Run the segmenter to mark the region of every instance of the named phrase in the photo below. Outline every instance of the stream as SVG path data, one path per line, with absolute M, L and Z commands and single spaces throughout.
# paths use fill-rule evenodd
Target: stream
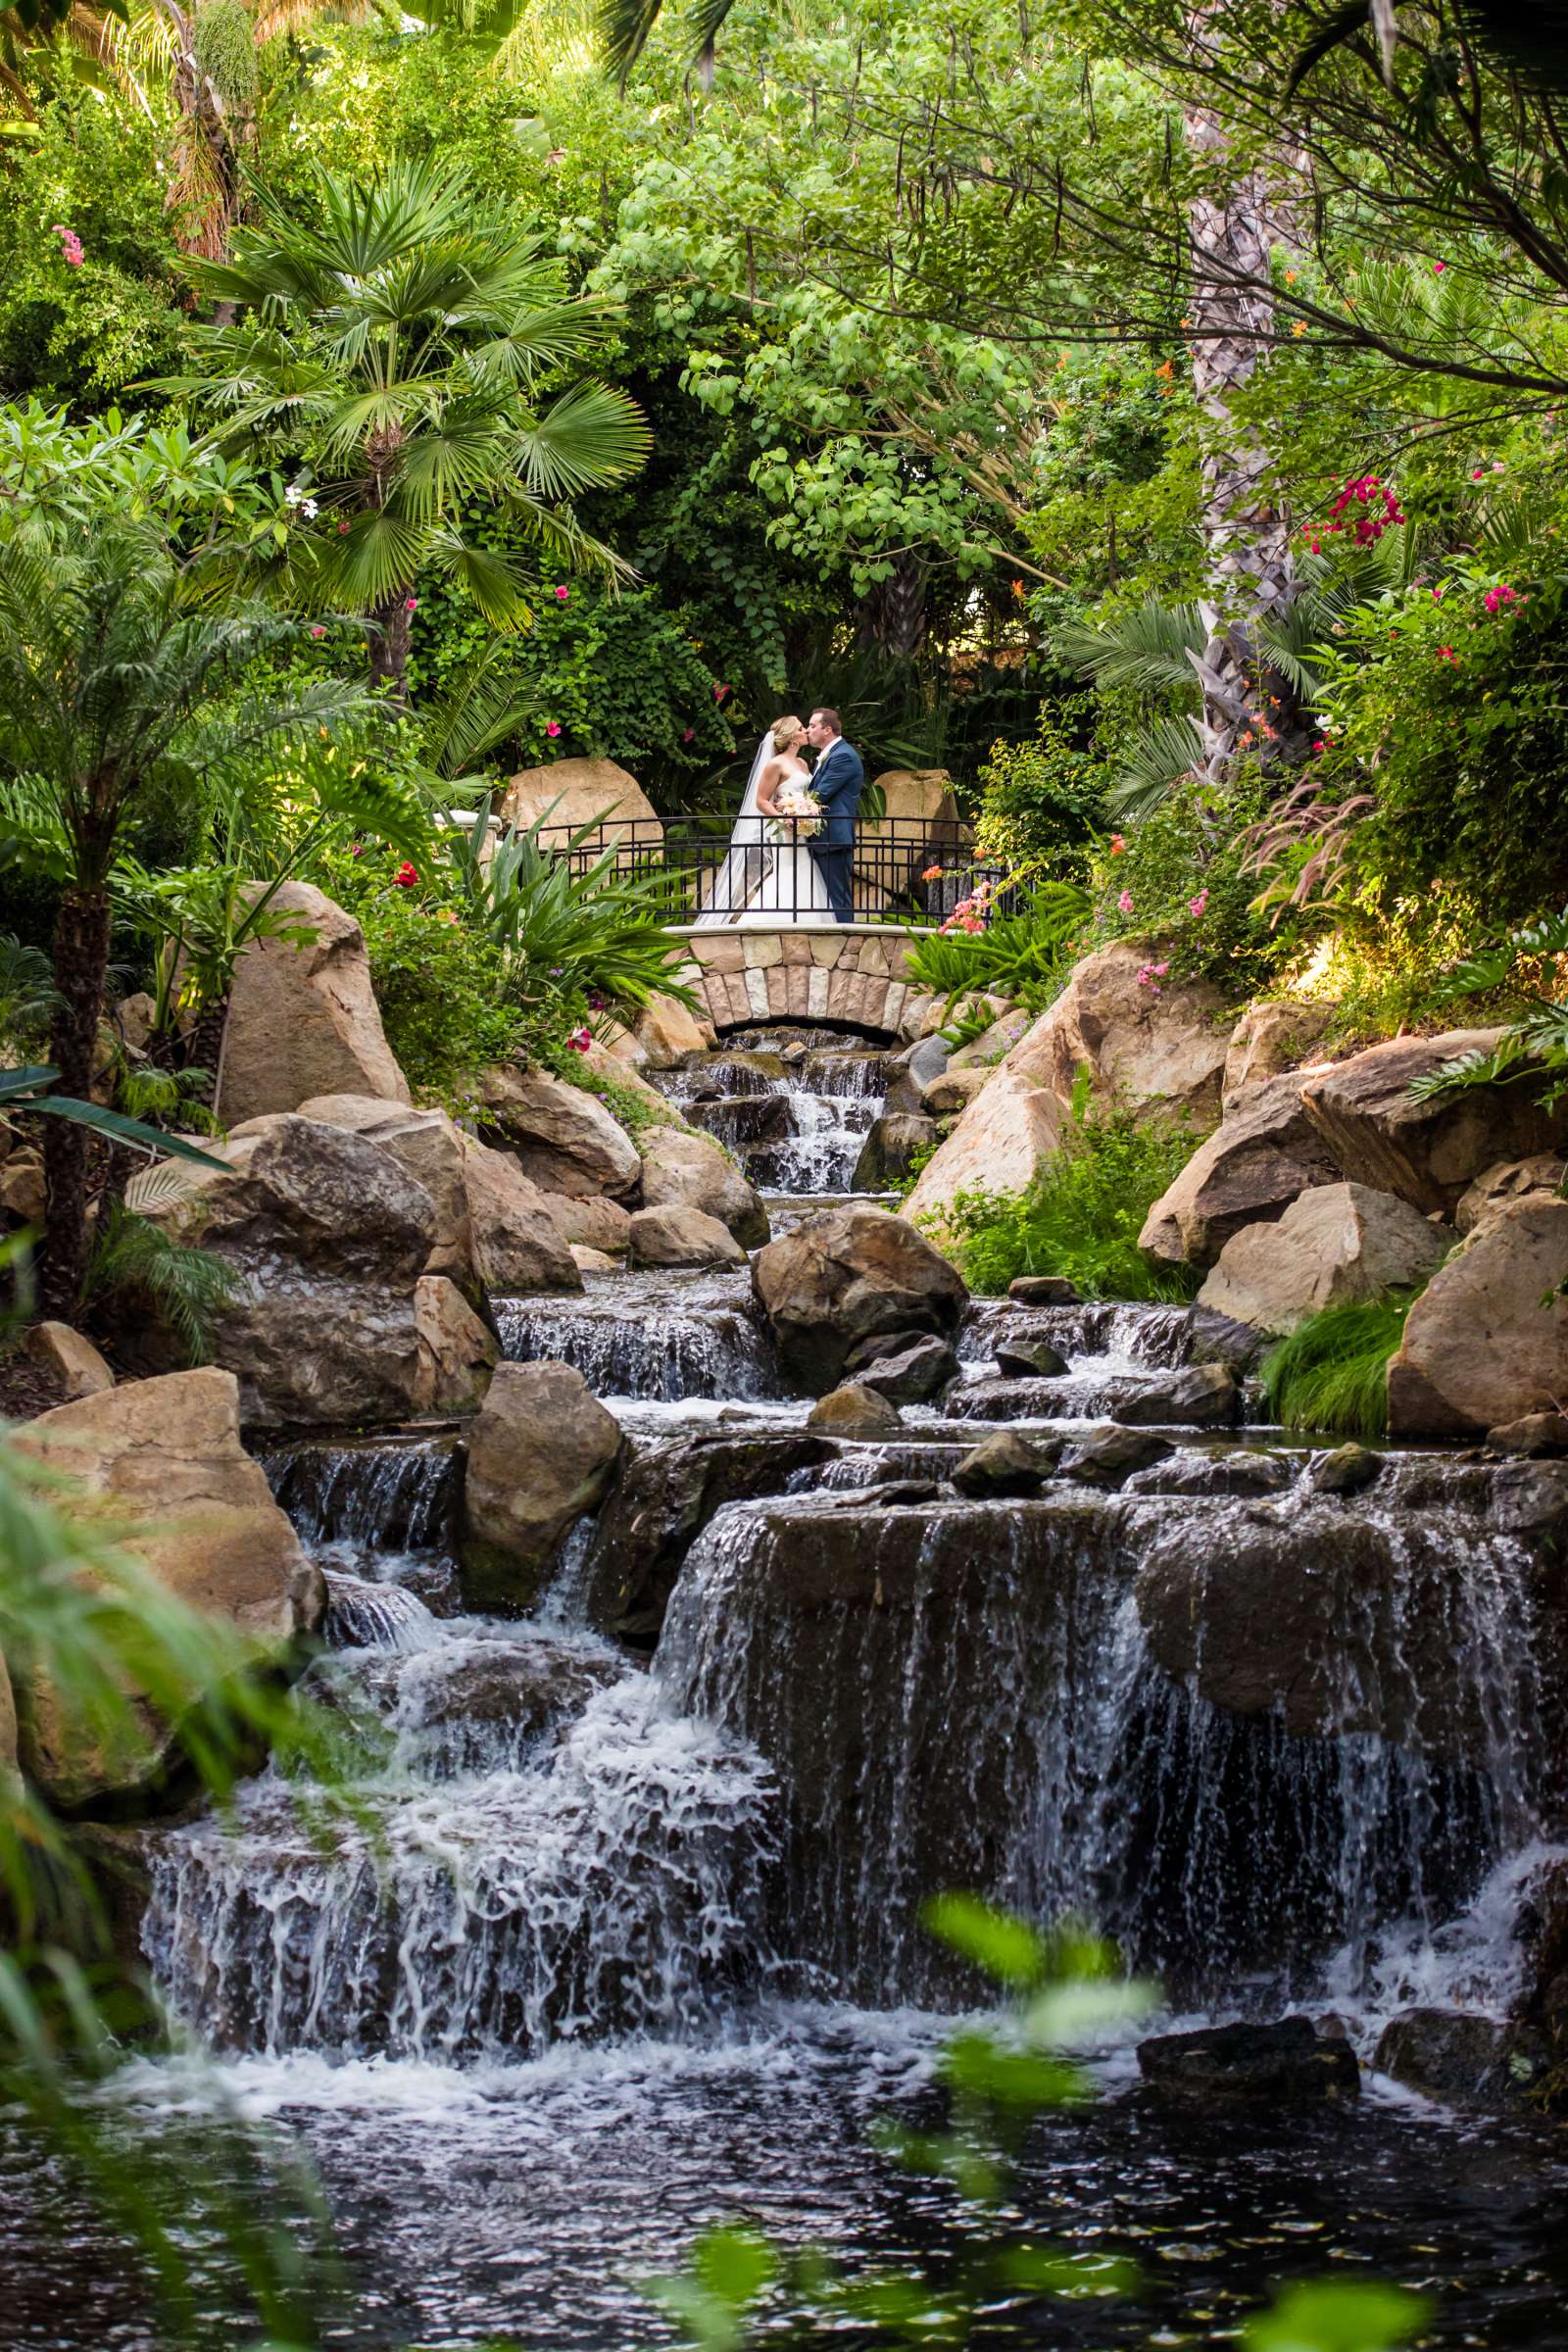
M 353 1818 L 319 1834 L 270 1768 L 241 1788 L 235 1817 L 151 1833 L 147 1959 L 236 2103 L 307 2152 L 324 2187 L 351 2291 L 321 2287 L 321 2341 L 351 2347 L 516 2342 L 615 2352 L 674 2339 L 636 2282 L 679 2264 L 700 2229 L 730 2217 L 859 2266 L 948 2253 L 957 2242 L 954 2194 L 878 2155 L 868 2133 L 882 2116 L 935 2126 L 934 2057 L 971 1993 L 919 1926 L 927 1893 L 967 1885 L 1039 1917 L 1089 1915 L 1164 1989 L 1167 2011 L 1092 2053 L 1100 2100 L 1037 2124 L 1019 2171 L 1018 2212 L 1063 2248 L 1144 2266 L 1136 2300 L 998 2298 L 980 2341 L 1004 2347 L 1220 2344 L 1283 2278 L 1378 2274 L 1433 2293 L 1432 2344 L 1555 2348 L 1565 2336 L 1564 2149 L 1544 2125 L 1458 2114 L 1402 2091 L 1369 2068 L 1382 2025 L 1416 2001 L 1501 2012 L 1518 1982 L 1513 1900 L 1544 1844 L 1530 1553 L 1458 1456 L 1394 1456 L 1372 1496 L 1324 1498 L 1315 1448 L 1265 1430 L 1167 1430 L 1176 1450 L 1109 1492 L 1056 1481 L 1029 1503 L 963 1500 L 945 1482 L 956 1458 L 998 1428 L 1067 1434 L 1147 1407 L 1191 1359 L 1191 1317 L 1173 1307 L 972 1305 L 959 1336 L 960 1381 L 887 1440 L 806 1444 L 806 1403 L 786 1396 L 745 1272 L 591 1275 L 580 1298 L 497 1301 L 507 1354 L 570 1362 L 621 1421 L 650 1497 L 717 1459 L 743 1492 L 671 1545 L 662 1606 L 602 1633 L 615 1563 L 609 1527 L 579 1529 L 529 1621 L 466 1615 L 455 1557 L 452 1438 L 279 1445 L 263 1456 L 275 1493 L 331 1577 L 330 1644 L 308 1688 L 371 1733 Z M 761 1031 L 661 1082 L 688 1118 L 724 1142 L 766 1197 L 774 1230 L 844 1195 L 884 1090 L 884 1055 L 858 1039 Z M 1217 1658 L 1163 1672 L 1135 1598 L 1263 1545 L 1285 1576 L 1330 1581 L 1351 1632 L 1314 1670 L 1310 1723 L 1243 1718 L 1205 1696 Z M 1368 2071 L 1348 2108 L 1205 2116 L 1152 2106 L 1138 2088 L 1137 2033 L 1290 2009 L 1340 2019 Z M 22 2139 L 11 2145 L 1 2345 L 98 2352 L 155 2342 L 113 2243 Z M 191 2059 L 136 2061 L 119 2086 L 127 2128 L 158 2134 L 186 2102 Z M 1046 1338 L 1070 1360 L 1064 1379 L 999 1381 L 998 1345 Z M 203 2264 L 216 2328 L 231 2286 L 218 2251 Z

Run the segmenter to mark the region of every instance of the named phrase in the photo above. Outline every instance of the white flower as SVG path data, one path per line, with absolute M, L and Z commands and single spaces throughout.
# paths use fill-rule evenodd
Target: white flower
M 315 518 L 318 511 L 318 504 L 313 498 L 307 497 L 302 500 L 299 511 L 303 518 L 309 520 Z
M 291 507 L 299 505 L 305 494 L 302 489 L 297 486 L 290 486 L 284 490 L 285 503 Z

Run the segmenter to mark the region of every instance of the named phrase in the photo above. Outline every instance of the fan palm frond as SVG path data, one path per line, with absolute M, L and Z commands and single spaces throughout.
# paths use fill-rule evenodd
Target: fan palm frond
M 1118 746 L 1117 763 L 1106 792 L 1106 805 L 1111 813 L 1127 819 L 1138 819 L 1152 813 L 1176 782 L 1196 769 L 1201 745 L 1197 725 L 1188 717 L 1156 718 L 1126 736 Z
M 1129 689 L 1147 697 L 1164 696 L 1173 691 L 1199 692 L 1192 657 L 1201 651 L 1206 633 L 1196 604 L 1166 606 L 1150 599 L 1143 607 L 1098 629 L 1069 624 L 1055 633 L 1055 645 L 1072 665 L 1103 687 Z

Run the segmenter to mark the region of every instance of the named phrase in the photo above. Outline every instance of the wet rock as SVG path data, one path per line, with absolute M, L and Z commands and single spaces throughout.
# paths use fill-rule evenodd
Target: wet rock
M 419 1109 L 376 1096 L 343 1092 L 311 1098 L 299 1106 L 300 1116 L 364 1138 L 388 1153 L 429 1194 L 436 1212 L 436 1230 L 424 1272 L 449 1275 L 463 1285 L 474 1280 L 472 1233 L 464 1170 L 466 1138 L 447 1114 L 439 1109 Z M 246 1124 L 231 1131 L 243 1136 Z
M 1568 1163 L 1560 1152 L 1547 1152 L 1517 1161 L 1499 1161 L 1482 1172 L 1468 1187 L 1458 1204 L 1453 1221 L 1460 1236 L 1466 1236 L 1495 1212 L 1520 1200 L 1541 1201 L 1561 1198 L 1568 1171 Z
M 1284 1334 L 1323 1307 L 1363 1301 L 1423 1282 L 1440 1265 L 1454 1236 L 1395 1196 L 1351 1182 L 1318 1186 L 1299 1195 L 1276 1224 L 1248 1226 L 1227 1242 L 1199 1296 L 1199 1305 L 1264 1332 Z
M 694 1013 L 677 1000 L 659 994 L 638 1014 L 631 1033 L 644 1053 L 648 1066 L 654 1069 L 682 1068 L 705 1052 L 706 1039 Z
M 732 1149 L 744 1149 L 758 1144 L 781 1142 L 792 1135 L 790 1101 L 784 1094 L 723 1097 L 712 1102 L 692 1104 L 692 1125 Z
M 1379 1453 L 1352 1442 L 1315 1458 L 1305 1474 L 1306 1485 L 1315 1493 L 1327 1495 L 1348 1495 L 1361 1493 L 1378 1479 L 1384 1467 L 1384 1457 Z
M 889 1059 L 884 1107 L 887 1113 L 919 1115 L 923 1108 L 923 1088 L 942 1075 L 950 1060 L 950 1049 L 939 1035 L 919 1040 Z
M 1148 2038 L 1138 2045 L 1138 2062 L 1145 2083 L 1162 2098 L 1199 2106 L 1268 2102 L 1270 2106 L 1342 2101 L 1359 2094 L 1359 2068 L 1349 2044 L 1338 2036 L 1319 2036 L 1310 2018 L 1289 2017 L 1270 2024 L 1238 2024 Z
M 1189 1310 L 1189 1359 L 1194 1363 L 1223 1363 L 1239 1377 L 1250 1370 L 1269 1346 L 1269 1335 L 1200 1303 Z
M 416 1401 L 419 1411 L 463 1414 L 475 1408 L 486 1392 L 500 1350 L 493 1332 L 479 1318 L 453 1281 L 443 1275 L 422 1275 L 415 1286 L 415 1320 L 421 1350 Z
M 701 1210 L 685 1205 L 640 1209 L 630 1217 L 628 1262 L 629 1267 L 697 1267 L 746 1264 L 746 1253 L 722 1222 Z
M 938 1143 L 938 1129 L 932 1118 L 912 1114 L 885 1113 L 871 1127 L 855 1164 L 850 1189 L 857 1192 L 889 1192 L 911 1174 L 914 1156 Z
M 708 1434 L 636 1452 L 623 1466 L 614 1488 L 602 1508 L 592 1536 L 584 1576 L 587 1614 L 598 1631 L 649 1647 L 656 1641 L 682 1565 L 695 1540 L 723 1506 L 783 1493 L 792 1478 L 831 1458 L 832 1448 L 822 1437 L 802 1434 L 734 1436 Z
M 389 1152 L 363 1137 L 289 1113 L 248 1121 L 244 1134 L 213 1147 L 222 1170 L 177 1163 L 178 1194 L 145 1212 L 175 1239 L 196 1244 L 226 1261 L 237 1278 L 236 1296 L 214 1313 L 214 1358 L 239 1378 L 243 1420 L 260 1427 L 324 1422 L 354 1424 L 405 1418 L 420 1409 L 422 1353 L 415 1310 L 415 1284 L 428 1262 L 438 1227 L 432 1197 Z M 173 1348 L 149 1305 L 121 1326 L 121 1341 L 162 1370 Z
M 1492 1051 L 1503 1033 L 1497 1028 L 1394 1040 L 1302 1078 L 1302 1100 L 1308 1113 L 1348 1180 L 1395 1194 L 1421 1210 L 1451 1216 L 1474 1178 L 1499 1162 L 1561 1150 L 1568 1133 L 1568 1105 L 1541 1109 L 1527 1086 L 1516 1082 L 1412 1100 L 1412 1081 L 1467 1053 Z
M 301 946 L 286 936 L 255 941 L 244 949 L 234 969 L 222 1052 L 218 1113 L 229 1127 L 259 1115 L 292 1111 L 313 1097 L 346 1095 L 377 1097 L 407 1104 L 410 1097 L 408 1082 L 386 1043 L 361 926 L 311 884 L 287 880 L 271 893 L 270 909 L 315 932 L 315 939 Z
M 1127 1390 L 1115 1407 L 1121 1424 L 1132 1426 L 1159 1425 L 1216 1427 L 1237 1419 L 1241 1398 L 1231 1370 L 1221 1364 L 1192 1365 L 1171 1376 Z
M 468 1437 L 462 1518 L 461 1553 L 466 1591 L 472 1606 L 521 1613 L 539 1596 L 566 1532 L 602 1501 L 613 1479 L 623 1446 L 617 1422 L 593 1396 L 579 1373 L 563 1363 L 501 1363 Z
M 772 1331 L 787 1378 L 818 1395 L 836 1384 L 853 1348 L 882 1331 L 914 1332 L 948 1338 L 956 1329 L 968 1294 L 959 1275 L 904 1218 L 865 1206 L 850 1205 L 817 1213 L 760 1251 L 753 1262 L 753 1290 Z
M 1008 1285 L 1007 1298 L 1020 1305 L 1035 1307 L 1081 1304 L 1081 1294 L 1076 1285 L 1063 1275 L 1027 1275 L 1014 1278 Z
M 478 1092 L 494 1125 L 495 1138 L 516 1159 L 525 1176 L 544 1191 L 587 1197 L 603 1194 L 621 1200 L 636 1195 L 642 1164 L 635 1146 L 598 1097 L 550 1073 L 509 1062 L 494 1065 L 484 1073 Z
M 999 1371 L 1004 1378 L 1056 1378 L 1068 1374 L 1071 1368 L 1068 1358 L 1047 1341 L 1032 1342 L 1004 1342 L 997 1347 L 995 1358 Z
M 902 1418 L 896 1406 L 886 1396 L 861 1383 L 854 1382 L 838 1387 L 821 1397 L 808 1414 L 807 1428 L 827 1435 L 857 1438 L 890 1435 L 902 1426 Z
M 1528 1456 L 1551 1456 L 1568 1454 L 1568 1415 L 1554 1410 L 1530 1414 L 1487 1432 L 1487 1445 L 1496 1450 Z
M 1181 1451 L 1129 1477 L 1123 1491 L 1127 1494 L 1247 1498 L 1268 1496 L 1287 1491 L 1295 1482 L 1295 1465 L 1285 1456 L 1239 1449 L 1220 1452 Z
M 1400 1348 L 1389 1366 L 1389 1423 L 1391 1435 L 1460 1439 L 1545 1410 L 1555 1410 L 1568 1386 L 1568 1201 L 1525 1200 L 1500 1209 L 1473 1230 L 1409 1310 Z
M 981 1499 L 1034 1494 L 1054 1472 L 1062 1450 L 1061 1441 L 1027 1439 L 1010 1430 L 990 1437 L 960 1458 L 952 1471 L 951 1482 L 960 1494 Z
M 942 1492 L 939 1482 L 933 1479 L 891 1479 L 836 1494 L 829 1494 L 820 1498 L 819 1508 L 829 1511 L 856 1512 L 920 1504 L 936 1500 Z
M 922 1338 L 896 1351 L 876 1356 L 856 1373 L 858 1384 L 899 1405 L 927 1402 L 937 1396 L 958 1373 L 958 1359 L 949 1345 L 935 1338 Z
M 1162 1460 L 1174 1450 L 1170 1443 L 1148 1430 L 1109 1425 L 1067 1450 L 1061 1464 L 1066 1474 L 1085 1483 L 1112 1485 L 1131 1473 Z
M 300 1642 L 319 1625 L 325 1602 L 324 1582 L 268 1489 L 265 1474 L 240 1444 L 239 1386 L 228 1372 L 207 1368 L 124 1384 L 45 1412 L 13 1436 L 15 1450 L 86 1495 L 124 1535 L 122 1547 L 170 1593 L 198 1612 L 227 1623 L 271 1672 L 297 1661 Z M 70 1811 L 106 1800 L 146 1799 L 164 1780 L 178 1746 L 165 1713 L 138 1706 L 140 1739 L 116 1741 L 102 1726 L 72 1723 L 44 1680 L 29 1677 L 18 1687 L 23 1767 L 51 1802 Z
M 929 1336 L 916 1331 L 876 1332 L 851 1349 L 845 1360 L 845 1372 L 858 1376 L 867 1367 L 885 1358 L 903 1354 Z
M 1491 1524 L 1506 1532 L 1524 1534 L 1540 1532 L 1557 1534 L 1568 1521 L 1568 1463 L 1545 1459 L 1513 1459 L 1499 1466 L 1487 1482 Z
M 1283 1076 L 1256 1090 L 1199 1149 L 1150 1211 L 1139 1237 L 1139 1248 L 1157 1264 L 1211 1267 L 1230 1239 L 1245 1228 L 1277 1221 L 1299 1195 L 1313 1187 L 1337 1183 L 1342 1174 L 1328 1147 L 1304 1109 L 1298 1081 Z
M 1253 1004 L 1242 1015 L 1228 1041 L 1223 1082 L 1223 1114 L 1228 1121 L 1239 1102 L 1262 1085 L 1308 1058 L 1333 1021 L 1333 1006 L 1293 1001 Z
M 102 1393 L 115 1386 L 115 1374 L 97 1348 L 86 1337 L 64 1322 L 45 1320 L 28 1329 L 22 1344 L 24 1352 L 58 1387 L 65 1401 Z
M 745 1250 L 760 1249 L 768 1242 L 770 1230 L 767 1214 L 759 1195 L 710 1137 L 679 1129 L 663 1128 L 651 1130 L 643 1140 L 642 1198 L 645 1207 L 691 1206 L 718 1219 Z
M 1518 2079 L 1510 2063 L 1517 2041 L 1516 2032 L 1500 2021 L 1473 2013 L 1419 2007 L 1407 2009 L 1389 2021 L 1379 2039 L 1373 2062 L 1377 2070 L 1429 2097 L 1446 2104 L 1493 2110 L 1522 2108 L 1533 2069 L 1527 2057 Z

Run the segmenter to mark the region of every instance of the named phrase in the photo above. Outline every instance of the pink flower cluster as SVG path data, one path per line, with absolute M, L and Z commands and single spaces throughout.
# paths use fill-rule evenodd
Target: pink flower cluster
M 1519 601 L 1515 590 L 1507 583 L 1500 583 L 1484 594 L 1483 602 L 1486 611 L 1494 615 Z
M 81 243 L 75 232 L 67 225 L 55 223 L 51 231 L 61 239 L 61 255 L 68 267 L 76 268 L 82 266 L 84 255 Z
M 988 880 L 977 885 L 972 895 L 958 902 L 950 917 L 940 928 L 944 934 L 960 931 L 970 935 L 978 935 L 984 931 L 993 886 Z
M 1304 526 L 1311 553 L 1321 553 L 1320 527 L 1328 535 L 1343 533 L 1348 525 L 1342 518 L 1353 507 L 1362 510 L 1350 525 L 1357 545 L 1365 547 L 1375 543 L 1387 529 L 1407 519 L 1395 495 L 1375 476 L 1363 476 L 1348 481 L 1331 509 L 1329 521 L 1323 526 Z
M 1167 958 L 1158 962 L 1148 962 L 1141 967 L 1137 975 L 1137 983 L 1157 996 L 1161 993 L 1159 983 L 1169 970 L 1169 962 Z
M 564 1041 L 567 1048 L 585 1055 L 590 1050 L 592 1042 L 591 1034 L 588 1027 L 584 1026 L 568 1034 Z
M 1188 902 L 1189 912 L 1196 919 L 1200 919 L 1205 911 L 1208 894 L 1206 886 Z

